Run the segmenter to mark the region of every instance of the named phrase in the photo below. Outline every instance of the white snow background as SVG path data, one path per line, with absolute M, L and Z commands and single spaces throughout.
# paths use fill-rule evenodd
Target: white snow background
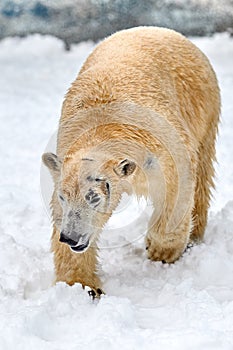
M 71 52 L 64 51 L 63 43 L 55 38 L 36 35 L 24 39 L 10 38 L 0 41 L 0 203 L 1 207 L 0 222 L 0 350 L 7 350 L 114 349 L 161 349 L 165 350 L 220 349 L 233 349 L 233 176 L 232 137 L 233 129 L 233 40 L 226 34 L 219 34 L 211 38 L 192 39 L 208 56 L 218 76 L 222 95 L 222 121 L 217 147 L 218 160 L 215 199 L 212 205 L 204 242 L 188 251 L 175 264 L 169 265 L 148 260 L 141 240 L 120 248 L 100 250 L 101 274 L 106 294 L 100 301 L 92 301 L 79 284 L 70 287 L 63 283 L 53 284 L 54 273 L 50 246 L 51 224 L 40 195 L 40 176 L 41 156 L 57 126 L 64 94 L 77 73 L 82 63 L 93 47 L 92 42 L 72 46 Z M 131 215 L 129 208 L 127 216 Z

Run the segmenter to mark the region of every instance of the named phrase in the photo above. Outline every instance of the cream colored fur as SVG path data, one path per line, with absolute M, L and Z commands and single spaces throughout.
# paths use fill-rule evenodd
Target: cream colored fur
M 97 255 L 96 240 L 102 228 L 119 202 L 123 191 L 150 198 L 154 204 L 155 211 L 148 226 L 146 245 L 149 259 L 172 262 L 179 258 L 185 249 L 189 241 L 198 241 L 203 238 L 210 198 L 210 191 L 213 186 L 215 151 L 215 141 L 220 110 L 220 96 L 216 77 L 206 56 L 186 38 L 171 30 L 153 27 L 141 27 L 119 32 L 111 36 L 99 44 L 85 62 L 78 76 L 67 93 L 62 109 L 57 144 L 57 154 L 61 163 L 61 169 L 54 170 L 45 155 L 44 161 L 50 167 L 55 183 L 55 189 L 52 202 L 54 225 L 52 240 L 57 281 L 66 281 L 69 285 L 79 281 L 83 286 L 88 285 L 96 291 L 101 285 L 96 269 Z M 90 247 L 82 254 L 73 253 L 67 244 L 59 242 L 62 211 L 57 195 L 58 190 L 65 193 L 67 203 L 73 208 L 79 207 L 89 220 L 89 210 L 82 195 L 86 190 L 85 176 L 91 173 L 94 177 L 97 172 L 109 180 L 111 187 L 110 201 L 101 212 L 96 211 L 90 220 L 94 228 Z M 128 176 L 119 175 L 117 169 L 123 159 L 130 159 L 136 166 Z M 90 161 L 83 162 L 81 158 L 94 158 L 95 164 Z

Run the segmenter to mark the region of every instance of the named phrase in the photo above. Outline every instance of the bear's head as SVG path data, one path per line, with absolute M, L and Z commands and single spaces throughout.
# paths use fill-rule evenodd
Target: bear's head
M 49 169 L 55 184 L 55 189 L 53 201 L 57 202 L 57 207 L 61 213 L 60 218 L 54 217 L 55 223 L 60 232 L 60 241 L 67 244 L 71 247 L 72 251 L 81 253 L 87 250 L 97 237 L 112 214 L 113 210 L 117 207 L 123 192 L 131 193 L 133 179 L 139 171 L 135 161 L 122 157 L 110 159 L 102 152 L 101 154 L 95 153 L 93 154 L 77 151 L 67 155 L 62 159 L 52 153 L 45 153 L 43 156 L 43 162 Z

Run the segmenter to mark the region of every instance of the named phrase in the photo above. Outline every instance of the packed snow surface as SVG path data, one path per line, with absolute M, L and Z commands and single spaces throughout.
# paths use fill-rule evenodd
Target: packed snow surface
M 93 48 L 93 44 L 88 42 L 73 46 L 71 52 L 66 52 L 61 41 L 51 37 L 34 36 L 22 39 L 10 38 L 0 42 L 0 65 L 1 77 L 0 100 L 0 154 L 1 160 L 0 183 L 1 214 L 0 219 L 0 349 L 4 350 L 117 349 L 143 349 L 184 350 L 233 349 L 233 163 L 232 159 L 233 109 L 233 41 L 226 33 L 209 38 L 192 39 L 194 43 L 206 53 L 216 71 L 220 84 L 222 96 L 222 120 L 217 146 L 218 165 L 216 165 L 217 178 L 215 191 L 204 242 L 187 251 L 175 264 L 170 265 L 149 261 L 146 257 L 142 239 L 137 239 L 130 245 L 127 236 L 122 238 L 121 223 L 113 219 L 112 223 L 119 232 L 114 238 L 116 244 L 100 250 L 101 276 L 106 294 L 100 301 L 92 301 L 85 290 L 78 284 L 70 287 L 63 283 L 53 284 L 54 273 L 50 242 L 51 226 L 48 211 L 41 198 L 40 181 L 41 156 L 57 127 L 63 96 L 87 55 Z M 123 217 L 131 217 L 136 211 L 135 202 L 128 200 Z M 105 248 L 109 245 L 105 236 Z M 139 225 L 135 220 L 135 231 Z M 145 203 L 140 203 L 142 209 Z

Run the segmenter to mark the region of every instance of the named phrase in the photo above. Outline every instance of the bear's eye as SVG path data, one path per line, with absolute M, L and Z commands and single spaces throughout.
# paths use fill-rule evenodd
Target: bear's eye
M 108 194 L 110 191 L 110 186 L 108 182 L 106 182 L 106 187 Z
M 109 197 L 110 193 L 110 186 L 108 182 L 106 181 L 102 181 L 101 186 L 100 186 L 103 193 Z
M 88 176 L 87 179 L 89 182 L 94 182 L 92 181 L 99 182 L 104 181 L 104 179 L 99 177 L 96 177 Z
M 64 201 L 64 196 L 63 198 L 60 194 L 59 197 L 59 199 L 62 201 Z

